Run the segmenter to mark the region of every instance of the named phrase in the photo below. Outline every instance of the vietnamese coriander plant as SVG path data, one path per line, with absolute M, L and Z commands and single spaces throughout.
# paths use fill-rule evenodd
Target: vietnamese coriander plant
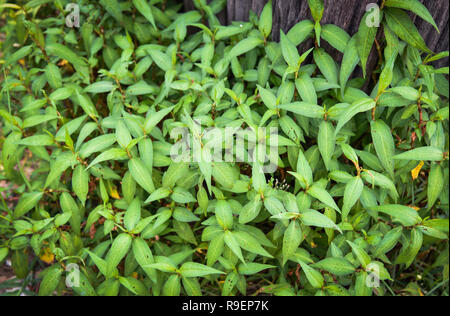
M 226 7 L 225 0 L 195 0 L 196 11 L 184 12 L 179 0 L 79 0 L 80 29 L 66 26 L 68 0 L 0 1 L 0 6 L 0 263 L 12 266 L 19 289 L 12 293 L 32 295 L 259 295 L 448 295 L 449 169 L 449 96 L 448 67 L 435 68 L 435 62 L 448 56 L 448 52 L 431 52 L 409 17 L 411 12 L 437 27 L 427 9 L 417 0 L 384 0 L 379 10 L 379 28 L 366 23 L 371 13 L 362 16 L 358 32 L 352 35 L 335 25 L 321 23 L 324 7 L 322 0 L 308 0 L 313 20 L 303 20 L 281 34 L 279 43 L 272 40 L 272 1 L 267 2 L 260 16 L 251 13 L 249 21 L 221 25 L 216 15 Z M 376 65 L 369 64 L 371 54 L 375 56 Z M 342 58 L 332 58 L 331 48 Z

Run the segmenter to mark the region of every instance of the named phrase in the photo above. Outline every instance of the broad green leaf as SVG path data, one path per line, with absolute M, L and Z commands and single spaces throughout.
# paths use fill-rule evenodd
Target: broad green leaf
M 343 219 L 347 217 L 351 209 L 358 201 L 362 193 L 364 185 L 363 182 L 359 176 L 356 176 L 346 184 L 345 190 L 344 193 L 344 202 L 342 208 L 342 213 Z
M 428 209 L 431 209 L 440 196 L 443 189 L 445 185 L 445 179 L 443 170 L 440 164 L 432 164 L 431 167 L 428 178 L 427 192 L 428 204 Z
M 156 30 L 156 26 L 152 11 L 151 6 L 144 0 L 133 0 L 133 3 L 136 8 L 152 25 Z
M 150 194 L 154 192 L 156 190 L 155 189 L 152 178 L 148 170 L 144 165 L 140 158 L 134 158 L 129 160 L 128 165 L 129 170 L 132 176 L 136 182 L 138 184 L 146 191 Z
M 124 220 L 123 220 L 125 228 L 130 231 L 134 229 L 140 220 L 141 218 L 141 202 L 139 198 L 135 198 L 130 204 L 127 209 L 124 216 Z
M 335 63 L 332 57 L 328 54 L 321 48 L 319 48 L 314 50 L 314 60 L 316 63 L 321 72 L 330 84 L 338 84 L 338 71 Z
M 141 267 L 147 275 L 153 282 L 157 282 L 157 278 L 155 269 L 147 267 L 148 265 L 153 264 L 154 260 L 153 255 L 148 245 L 143 238 L 135 238 L 132 243 L 132 247 L 134 256 L 136 260 Z
M 218 200 L 216 204 L 215 213 L 216 214 L 216 218 L 220 226 L 225 230 L 231 229 L 233 225 L 233 215 L 232 210 L 228 202 L 224 200 Z
M 86 170 L 88 170 L 94 166 L 100 163 L 105 161 L 124 160 L 128 158 L 127 152 L 125 150 L 118 148 L 112 148 L 102 153 L 93 160 L 89 165 Z
M 190 277 L 202 277 L 207 275 L 216 274 L 224 274 L 224 272 L 212 268 L 198 263 L 192 262 L 187 262 L 183 264 L 179 270 L 179 272 L 181 276 L 189 278 Z
M 301 261 L 299 261 L 299 265 L 300 264 L 302 269 L 305 274 L 308 281 L 314 288 L 318 288 L 318 289 L 323 287 L 325 281 L 322 275 L 319 271 L 315 270 L 305 263 Z
M 369 98 L 364 98 L 358 100 L 354 102 L 347 108 L 345 110 L 339 117 L 337 126 L 336 127 L 335 134 L 337 135 L 344 125 L 352 119 L 356 114 L 364 112 L 370 110 L 376 106 L 376 103 L 373 99 Z
M 399 160 L 413 160 L 422 161 L 420 160 L 427 161 L 442 161 L 444 157 L 444 153 L 439 149 L 434 147 L 428 146 L 424 147 L 420 147 L 394 156 L 393 158 Z
M 394 204 L 386 204 L 378 206 L 372 207 L 371 206 L 371 210 L 383 213 L 392 216 L 394 220 L 398 221 L 400 223 L 404 226 L 413 226 L 421 222 L 422 220 L 421 218 L 415 210 L 407 206 Z
M 367 73 L 367 63 L 378 31 L 378 27 L 369 26 L 367 23 L 368 17 L 369 19 L 370 12 L 368 12 L 362 17 L 356 37 L 358 53 L 360 58 L 364 77 L 366 77 Z
M 300 218 L 303 224 L 307 226 L 313 226 L 325 228 L 331 228 L 337 230 L 342 233 L 341 229 L 329 218 L 325 215 L 317 211 L 313 210 L 310 209 L 301 213 Z
M 385 11 L 386 20 L 387 24 L 392 31 L 401 39 L 413 46 L 427 53 L 431 54 L 432 52 L 427 46 L 425 42 L 407 13 L 400 9 L 394 8 L 387 8 Z
M 317 185 L 313 185 L 305 192 L 309 195 L 317 199 L 326 205 L 332 208 L 340 213 L 341 212 L 339 208 L 332 197 L 331 196 L 326 190 Z
M 303 239 L 302 232 L 300 226 L 296 220 L 292 220 L 289 225 L 284 234 L 283 239 L 283 245 L 282 249 L 283 257 L 283 266 L 287 261 L 295 252 Z
M 391 131 L 390 127 L 380 119 L 375 121 L 371 121 L 371 133 L 374 146 L 378 157 L 384 168 L 393 180 L 394 177 L 394 162 L 393 158 L 395 154 L 395 145 Z
M 343 258 L 331 257 L 322 260 L 312 265 L 312 267 L 327 271 L 337 276 L 343 276 L 348 275 L 354 273 L 356 269 L 353 266 L 350 262 Z
M 115 238 L 113 242 L 106 258 L 107 266 L 107 275 L 111 277 L 115 269 L 125 256 L 126 256 L 130 249 L 132 244 L 132 237 L 125 233 L 121 233 Z
M 231 58 L 237 57 L 246 53 L 254 49 L 265 42 L 262 40 L 256 37 L 249 37 L 244 39 L 234 46 L 226 57 L 228 61 L 229 60 L 233 59 Z
M 321 118 L 325 115 L 325 111 L 321 106 L 304 102 L 292 102 L 294 103 L 287 104 L 283 104 L 279 106 L 280 109 L 289 111 L 294 113 L 300 115 L 310 118 Z
M 350 41 L 350 37 L 346 31 L 337 26 L 333 24 L 328 24 L 323 26 L 322 25 L 321 37 L 340 52 L 344 53 L 345 49 L 346 48 L 349 41 Z
M 300 56 L 296 47 L 288 38 L 281 29 L 280 34 L 280 43 L 283 56 L 287 64 L 292 67 L 296 69 L 298 69 L 299 66 Z
M 85 168 L 84 166 L 80 165 L 78 165 L 74 170 L 72 176 L 72 188 L 74 192 L 82 203 L 84 206 L 89 192 L 89 173 Z
M 269 0 L 265 6 L 264 7 L 261 13 L 258 27 L 261 32 L 264 36 L 266 38 L 269 36 L 272 30 L 272 0 Z
M 62 275 L 63 269 L 59 266 L 55 265 L 55 266 L 50 267 L 46 272 L 44 277 L 41 282 L 38 295 L 41 296 L 51 296 L 56 289 L 60 281 Z
M 426 7 L 421 3 L 417 0 L 387 0 L 385 4 L 388 7 L 390 7 L 402 9 L 409 10 L 416 14 L 429 23 L 439 32 L 439 30 L 432 16 Z
M 44 192 L 29 192 L 31 193 L 26 193 L 22 195 L 17 205 L 14 210 L 14 218 L 18 218 L 24 215 L 33 208 L 37 205 L 42 198 L 44 194 Z
M 341 94 L 344 95 L 345 89 L 348 81 L 353 72 L 360 61 L 358 53 L 357 40 L 357 36 L 353 36 L 346 44 L 343 53 L 343 57 L 341 66 L 340 71 L 340 76 Z
M 362 266 L 363 267 L 365 268 L 370 264 L 371 260 L 370 256 L 367 253 L 367 252 L 358 245 L 352 242 L 347 240 L 347 243 L 351 246 L 353 254 L 354 254 Z
M 336 139 L 333 125 L 328 121 L 323 121 L 319 127 L 319 131 L 317 140 L 318 142 L 318 146 L 327 170 L 330 170 L 330 164 L 335 148 Z

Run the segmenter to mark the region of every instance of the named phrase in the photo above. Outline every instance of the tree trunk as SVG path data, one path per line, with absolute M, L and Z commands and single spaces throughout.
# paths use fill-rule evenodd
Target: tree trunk
M 429 48 L 435 52 L 440 52 L 445 50 L 449 50 L 449 27 L 448 23 L 449 15 L 449 0 L 418 0 L 426 6 L 435 20 L 440 32 L 439 33 L 429 24 L 419 17 L 411 15 L 420 33 L 424 38 Z M 377 0 L 324 0 L 325 10 L 321 24 L 335 24 L 347 31 L 352 36 L 357 32 L 360 23 L 366 9 L 367 4 L 377 2 Z M 286 32 L 298 22 L 305 19 L 312 19 L 307 0 L 273 0 L 273 40 L 279 40 L 280 34 L 280 29 Z M 221 19 L 221 21 L 227 21 L 228 25 L 232 21 L 248 21 L 250 10 L 259 15 L 268 0 L 228 0 L 227 4 L 226 17 Z M 184 0 L 186 10 L 193 9 L 192 0 Z M 441 66 L 448 65 L 449 61 L 448 58 L 440 61 L 435 65 Z M 336 59 L 340 60 L 341 56 L 335 51 L 331 49 L 331 53 Z M 308 42 L 301 49 L 311 46 L 313 42 Z M 326 46 L 327 50 L 330 46 Z

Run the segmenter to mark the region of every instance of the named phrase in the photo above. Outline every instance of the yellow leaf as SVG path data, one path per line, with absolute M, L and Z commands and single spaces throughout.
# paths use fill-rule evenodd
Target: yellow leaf
M 64 59 L 58 63 L 58 66 L 64 66 L 68 64 L 68 61 Z
M 49 247 L 47 247 L 43 249 L 40 256 L 40 259 L 44 262 L 48 264 L 51 264 L 54 260 L 54 255 Z
M 420 162 L 411 172 L 412 178 L 413 180 L 417 179 L 418 176 L 424 164 L 424 161 L 420 161 Z
M 121 198 L 116 188 L 112 188 L 114 189 L 111 189 L 110 196 L 115 199 L 121 199 Z

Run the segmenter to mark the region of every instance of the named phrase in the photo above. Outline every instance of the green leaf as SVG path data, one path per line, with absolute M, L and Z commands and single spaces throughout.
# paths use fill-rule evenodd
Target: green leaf
M 169 277 L 165 283 L 163 287 L 162 294 L 165 296 L 179 296 L 180 294 L 181 289 L 180 278 L 178 275 L 174 274 Z
M 239 244 L 231 231 L 225 231 L 224 235 L 224 239 L 225 243 L 232 252 L 244 263 L 245 263 L 245 261 L 243 257 L 241 249 L 239 245 Z
M 147 134 L 150 134 L 153 129 L 157 124 L 163 120 L 163 118 L 167 116 L 173 110 L 174 106 L 172 106 L 150 115 L 148 117 L 145 121 L 144 125 L 144 129 Z
M 384 168 L 393 180 L 394 177 L 394 162 L 393 158 L 395 154 L 395 145 L 391 131 L 390 127 L 380 119 L 375 121 L 371 121 L 371 133 L 375 149 L 378 157 Z
M 88 170 L 94 166 L 102 162 L 107 161 L 120 160 L 124 160 L 128 159 L 128 156 L 126 151 L 122 149 L 118 148 L 112 148 L 102 153 L 93 160 L 89 165 L 86 170 Z
M 345 276 L 354 273 L 356 269 L 353 266 L 349 261 L 343 258 L 334 257 L 330 257 L 322 260 L 312 265 L 312 267 L 327 271 L 337 276 Z
M 303 239 L 302 232 L 300 226 L 296 220 L 292 220 L 289 225 L 284 234 L 283 239 L 282 254 L 283 252 L 283 266 L 296 251 L 300 244 Z
M 388 232 L 383 238 L 377 245 L 374 251 L 374 255 L 377 257 L 386 253 L 390 251 L 395 247 L 403 232 L 403 228 L 401 227 L 396 227 Z
M 422 161 L 420 160 L 429 161 L 442 161 L 444 158 L 444 153 L 439 149 L 431 146 L 428 146 L 424 147 L 420 147 L 394 156 L 393 158 L 397 160 L 411 160 Z
M 406 260 L 405 265 L 406 263 L 406 268 L 410 267 L 420 250 L 422 246 L 423 242 L 423 234 L 422 232 L 419 228 L 415 227 L 411 232 L 410 243 L 407 252 L 405 256 Z
M 38 295 L 41 296 L 51 296 L 56 289 L 60 281 L 62 274 L 63 270 L 60 266 L 56 265 L 54 265 L 47 270 L 43 279 L 40 285 Z
M 311 11 L 314 21 L 319 22 L 322 18 L 324 10 L 324 4 L 323 0 L 308 0 L 308 4 Z
M 261 245 L 259 241 L 249 233 L 248 233 L 244 231 L 235 231 L 234 230 L 233 235 L 237 241 L 240 247 L 245 250 L 255 254 L 271 258 L 273 258 L 273 256 L 268 253 Z
M 21 196 L 17 205 L 14 210 L 14 218 L 18 218 L 24 215 L 36 206 L 42 198 L 44 194 L 43 192 L 29 192 L 31 193 L 26 193 Z
M 125 213 L 123 222 L 125 227 L 128 231 L 132 231 L 136 226 L 140 220 L 141 218 L 141 202 L 139 198 L 135 198 L 130 204 L 127 209 Z
M 341 229 L 329 218 L 325 215 L 317 211 L 313 210 L 310 209 L 303 212 L 301 214 L 300 218 L 303 224 L 307 226 L 313 226 L 325 228 L 331 228 L 337 230 L 342 233 Z
M 305 263 L 301 261 L 299 261 L 299 263 L 304 272 L 309 283 L 315 288 L 322 288 L 324 284 L 324 279 L 322 275 L 319 271 L 315 270 Z
M 123 16 L 119 2 L 116 0 L 100 0 L 100 3 L 110 15 L 114 17 L 117 21 L 122 22 L 123 20 Z
M 306 191 L 307 194 L 317 199 L 326 205 L 332 208 L 340 213 L 341 212 L 334 200 L 329 193 L 318 185 L 314 184 Z
M 140 158 L 134 158 L 129 160 L 128 165 L 129 170 L 134 180 L 146 191 L 150 194 L 154 192 L 156 190 L 155 189 L 151 175 L 148 170 L 144 165 Z
M 378 28 L 367 25 L 366 21 L 369 18 L 370 12 L 368 12 L 362 17 L 356 37 L 358 53 L 360 58 L 364 77 L 366 77 L 367 73 L 366 68 L 367 70 L 367 64 L 371 50 L 375 41 L 376 35 L 378 31 Z M 380 19 L 381 21 L 381 16 Z
M 254 275 L 261 272 L 261 271 L 269 269 L 276 268 L 276 266 L 265 264 L 256 263 L 252 262 L 253 263 L 241 264 L 239 265 L 238 270 L 239 274 L 244 275 Z
M 292 27 L 287 34 L 288 39 L 293 43 L 296 47 L 306 40 L 311 34 L 314 28 L 314 23 L 310 20 L 306 19 L 308 20 L 305 20 L 301 21 Z
M 63 45 L 58 43 L 51 43 L 46 46 L 45 49 L 47 53 L 47 54 L 59 57 L 61 59 L 67 60 L 68 61 L 72 64 L 78 66 L 85 66 L 87 65 L 85 61 L 76 53 L 66 46 Z
M 280 31 L 280 43 L 283 56 L 287 64 L 292 67 L 296 69 L 300 68 L 299 67 L 299 64 L 300 56 L 296 47 L 288 38 L 281 29 Z
M 136 260 L 146 274 L 153 282 L 157 283 L 157 277 L 155 269 L 149 267 L 147 266 L 154 263 L 153 255 L 148 245 L 143 238 L 135 238 L 132 243 L 132 247 L 134 256 Z
M 357 38 L 358 37 L 354 36 L 347 42 L 343 52 L 343 57 L 340 72 L 340 76 L 341 94 L 344 95 L 345 89 L 348 81 L 351 75 L 360 61 L 358 53 L 357 42 Z
M 364 268 L 365 268 L 370 264 L 371 260 L 370 256 L 358 245 L 352 242 L 347 240 L 347 243 L 351 246 L 353 254 L 354 254 L 362 266 Z
M 155 29 L 157 29 L 153 15 L 151 7 L 145 0 L 133 0 L 133 3 L 136 8 L 152 25 Z
M 49 115 L 39 115 L 31 116 L 27 118 L 23 121 L 23 128 L 28 128 L 43 124 L 49 121 L 53 120 L 57 118 L 57 116 L 52 114 L 47 114 Z
M 89 173 L 85 168 L 84 166 L 80 165 L 78 165 L 74 170 L 72 176 L 72 188 L 74 192 L 82 203 L 84 206 L 89 192 Z
M 325 111 L 321 106 L 304 102 L 292 102 L 294 103 L 280 105 L 279 107 L 280 109 L 289 111 L 294 113 L 300 115 L 310 118 L 323 118 Z
M 314 87 L 313 81 L 309 75 L 303 71 L 295 81 L 295 84 L 298 92 L 303 101 L 310 104 L 314 104 L 314 105 L 318 103 L 317 96 L 317 94 Z
M 347 183 L 345 187 L 344 196 L 344 202 L 342 208 L 342 214 L 343 218 L 347 217 L 352 207 L 356 204 L 360 197 L 362 193 L 364 185 L 363 182 L 359 176 L 356 176 Z
M 264 41 L 259 38 L 255 37 L 249 37 L 244 39 L 234 46 L 231 50 L 227 55 L 226 57 L 229 62 L 232 58 L 237 57 L 246 53 L 254 49 L 264 43 Z
M 224 249 L 225 242 L 224 241 L 224 233 L 219 233 L 213 238 L 208 246 L 207 257 L 207 265 L 210 266 L 214 265 L 215 263 L 222 254 Z
M 116 128 L 116 135 L 117 143 L 124 149 L 126 149 L 129 145 L 131 143 L 132 139 L 130 132 L 125 123 L 123 120 L 118 120 Z
M 34 135 L 20 140 L 16 142 L 17 145 L 30 146 L 50 146 L 55 144 L 54 140 L 53 139 L 50 135 L 45 134 L 42 134 L 38 135 Z
M 346 31 L 337 26 L 333 24 L 328 24 L 323 26 L 322 25 L 321 37 L 340 52 L 344 53 L 349 41 L 350 41 L 350 37 Z
M 149 49 L 147 50 L 150 55 L 150 56 L 158 67 L 164 71 L 167 72 L 173 68 L 171 57 L 166 54 L 156 49 Z
M 207 275 L 216 274 L 224 274 L 224 272 L 214 269 L 205 265 L 193 262 L 187 262 L 183 264 L 179 270 L 179 272 L 182 276 L 187 278 L 196 277 L 202 277 Z
M 224 200 L 218 200 L 216 204 L 215 213 L 216 214 L 216 218 L 220 226 L 225 230 L 231 229 L 233 225 L 233 215 L 232 210 L 229 204 L 229 203 Z
M 415 210 L 407 206 L 394 204 L 386 204 L 369 208 L 374 211 L 380 212 L 392 216 L 394 220 L 398 221 L 400 223 L 404 226 L 413 226 L 421 222 L 422 220 L 421 218 Z
M 416 14 L 429 23 L 439 32 L 439 30 L 432 16 L 426 7 L 421 3 L 417 0 L 387 0 L 385 4 L 387 6 L 385 7 L 390 7 L 402 9 L 409 10 Z
M 413 46 L 427 53 L 431 54 L 432 52 L 427 46 L 424 40 L 411 20 L 407 13 L 400 9 L 394 8 L 385 8 L 386 18 L 386 22 L 389 27 L 399 38 Z
M 314 50 L 314 60 L 316 63 L 321 72 L 330 84 L 338 84 L 338 71 L 335 63 L 333 59 L 330 55 L 326 53 L 324 49 L 320 48 Z
M 330 164 L 335 148 L 336 140 L 334 128 L 331 122 L 327 121 L 323 121 L 319 127 L 319 131 L 317 139 L 319 149 L 323 159 L 325 166 L 330 171 Z
M 115 86 L 113 82 L 111 81 L 98 81 L 88 86 L 84 89 L 84 92 L 89 93 L 96 94 L 110 92 L 114 89 L 115 89 Z
M 440 164 L 432 164 L 428 178 L 427 193 L 428 203 L 427 208 L 431 209 L 441 194 L 444 188 L 445 184 L 445 179 L 443 170 Z
M 356 114 L 364 112 L 370 110 L 376 106 L 376 102 L 373 99 L 369 98 L 364 98 L 356 101 L 352 103 L 352 105 L 346 108 L 344 112 L 339 116 L 338 123 L 336 127 L 335 134 L 337 135 L 344 125 L 352 119 Z
M 269 0 L 265 6 L 264 7 L 261 13 L 259 22 L 258 27 L 261 33 L 263 34 L 264 38 L 267 38 L 270 34 L 272 30 L 272 0 Z
M 106 258 L 107 266 L 107 276 L 112 276 L 116 267 L 117 267 L 124 257 L 126 256 L 130 249 L 132 244 L 132 240 L 131 236 L 125 233 L 121 233 L 115 238 L 113 242 Z

